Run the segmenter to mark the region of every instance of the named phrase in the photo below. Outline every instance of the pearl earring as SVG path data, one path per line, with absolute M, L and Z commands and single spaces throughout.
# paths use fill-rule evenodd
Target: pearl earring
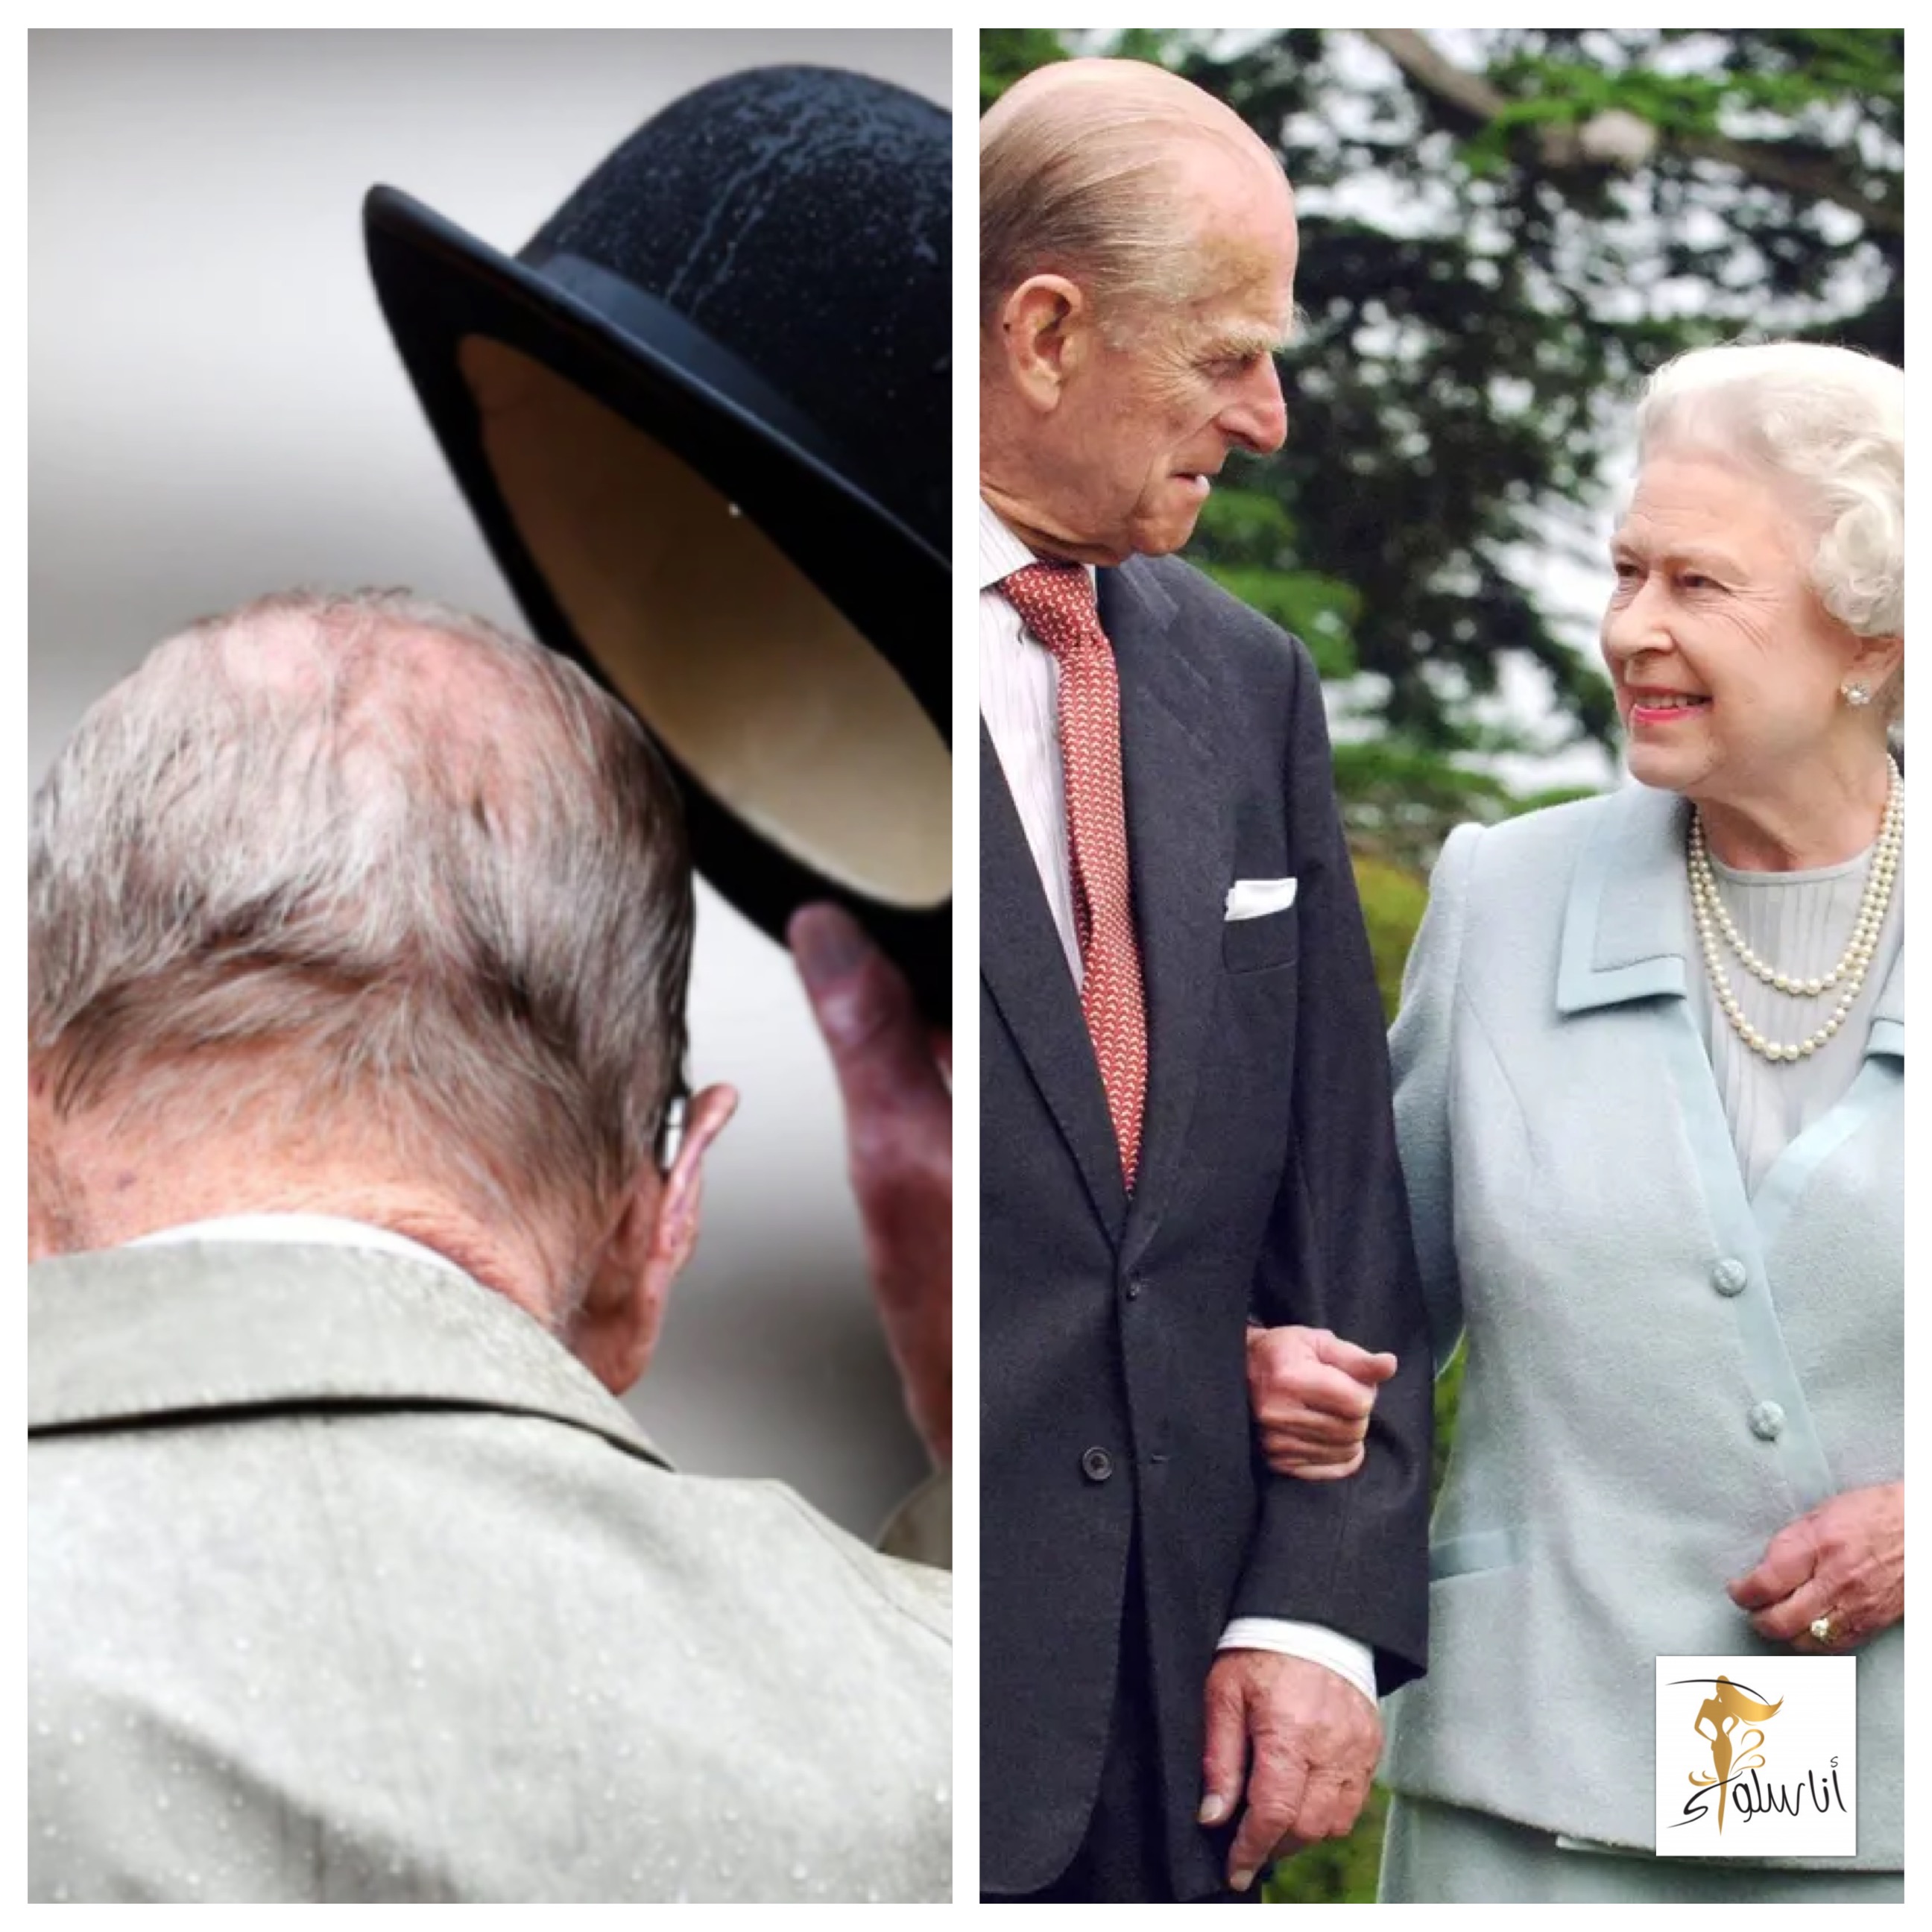
M 1862 681 L 1848 681 L 1841 686 L 1841 693 L 1846 704 L 1853 708 L 1862 708 L 1869 705 L 1871 701 L 1871 692 L 1867 684 Z

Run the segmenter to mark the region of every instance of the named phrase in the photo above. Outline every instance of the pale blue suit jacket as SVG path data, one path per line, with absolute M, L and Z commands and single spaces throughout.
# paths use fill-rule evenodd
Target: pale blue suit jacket
M 1453 1462 L 1432 1526 L 1430 1673 L 1392 1700 L 1385 1778 L 1398 1791 L 1479 1808 L 1555 1833 L 1636 1847 L 1654 1844 L 1654 1657 L 1767 1651 L 1725 1592 L 1786 1523 L 1840 1490 L 1903 1479 L 1904 958 L 1882 990 L 1861 1070 L 1845 1097 L 1792 1144 L 1750 1198 L 1685 990 L 1702 963 L 1690 939 L 1682 866 L 1686 806 L 1672 794 L 1634 788 L 1451 836 L 1438 865 L 1392 1040 L 1400 1138 L 1438 1362 L 1466 1328 L 1468 1354 Z M 1902 1868 L 1903 1624 L 1858 1649 L 1859 1868 Z

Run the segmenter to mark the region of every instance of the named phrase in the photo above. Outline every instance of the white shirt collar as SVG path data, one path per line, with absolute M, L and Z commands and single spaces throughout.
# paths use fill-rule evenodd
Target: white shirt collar
M 1038 560 L 982 499 L 980 505 L 979 544 L 980 562 L 979 590 L 983 591 L 993 588 L 1006 576 Z
M 1012 531 L 982 498 L 980 502 L 978 590 L 982 592 L 994 588 L 1004 578 L 1040 560 Z M 1093 566 L 1085 566 L 1090 581 L 1096 577 Z
M 214 1217 L 158 1231 L 126 1245 L 136 1247 L 200 1242 L 294 1244 L 362 1248 L 387 1252 L 462 1274 L 456 1263 L 428 1246 L 388 1229 L 344 1217 L 310 1213 L 266 1213 Z

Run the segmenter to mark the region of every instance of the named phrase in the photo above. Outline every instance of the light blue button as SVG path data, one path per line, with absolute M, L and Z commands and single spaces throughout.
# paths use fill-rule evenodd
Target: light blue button
M 1734 1296 L 1742 1293 L 1748 1284 L 1748 1271 L 1744 1264 L 1736 1257 L 1727 1256 L 1719 1258 L 1714 1264 L 1711 1272 L 1712 1283 L 1718 1292 L 1726 1296 Z
M 1784 1412 L 1778 1402 L 1767 1400 L 1756 1404 L 1749 1412 L 1748 1420 L 1753 1432 L 1760 1438 L 1768 1442 L 1776 1439 L 1782 1432 L 1785 1420 Z

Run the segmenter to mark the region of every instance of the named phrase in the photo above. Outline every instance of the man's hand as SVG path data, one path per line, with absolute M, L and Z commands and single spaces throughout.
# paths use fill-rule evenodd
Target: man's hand
M 1310 1480 L 1334 1480 L 1352 1475 L 1363 1464 L 1369 1420 L 1378 1386 L 1396 1372 L 1397 1358 L 1387 1352 L 1372 1354 L 1322 1328 L 1288 1326 L 1249 1329 L 1247 1370 L 1251 1402 L 1266 1460 L 1276 1472 Z
M 1203 1799 L 1198 1818 L 1204 1826 L 1220 1825 L 1232 1816 L 1245 1790 L 1246 1808 L 1229 1852 L 1228 1883 L 1235 1892 L 1245 1892 L 1270 1862 L 1320 1839 L 1345 1836 L 1352 1830 L 1367 1796 L 1382 1740 L 1378 1708 L 1340 1675 L 1311 1660 L 1264 1652 L 1232 1649 L 1220 1652 L 1207 1680 Z
M 1727 1587 L 1734 1603 L 1751 1613 L 1752 1626 L 1760 1636 L 1812 1654 L 1834 1654 L 1854 1647 L 1902 1619 L 1904 1612 L 1904 1484 L 1900 1482 L 1841 1492 L 1792 1522 L 1772 1539 L 1759 1565 Z M 1822 1616 L 1832 1618 L 1832 1641 L 1822 1645 L 1809 1634 L 1812 1622 Z
M 819 1027 L 830 1050 L 844 1100 L 850 1176 L 863 1222 L 874 1293 L 914 1422 L 938 1465 L 950 1466 L 952 1377 L 952 1100 L 946 1076 L 950 1042 L 928 1036 L 906 982 L 845 913 L 829 904 L 803 908 L 791 920 L 788 934 Z

